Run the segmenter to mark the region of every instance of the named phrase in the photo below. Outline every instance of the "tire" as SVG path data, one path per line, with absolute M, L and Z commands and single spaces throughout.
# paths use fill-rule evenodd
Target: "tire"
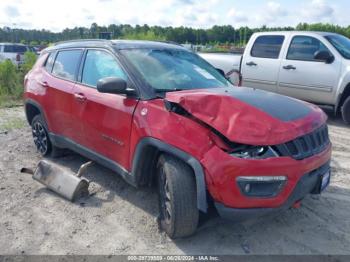
M 167 234 L 171 239 L 190 236 L 196 231 L 199 218 L 199 212 L 197 208 L 197 199 L 195 178 L 190 167 L 180 160 L 168 155 L 160 155 L 157 165 L 158 191 L 159 198 L 160 220 L 159 219 L 160 226 Z
M 350 124 L 350 96 L 348 96 L 344 102 L 341 109 L 342 116 L 343 120 L 346 124 Z
M 64 150 L 53 145 L 49 137 L 46 123 L 42 116 L 38 113 L 33 119 L 31 124 L 34 143 L 39 153 L 44 157 L 58 157 L 62 155 Z

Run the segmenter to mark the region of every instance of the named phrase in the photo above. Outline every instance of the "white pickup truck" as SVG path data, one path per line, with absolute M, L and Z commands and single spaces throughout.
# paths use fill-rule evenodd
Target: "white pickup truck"
M 345 122 L 350 124 L 350 39 L 338 34 L 323 32 L 307 32 L 290 31 L 286 32 L 273 32 L 257 33 L 253 34 L 248 43 L 242 56 L 233 54 L 207 53 L 200 53 L 199 55 L 227 75 L 233 83 L 238 83 L 238 76 L 236 72 L 240 73 L 243 86 L 251 87 L 261 89 L 286 95 L 321 105 L 332 106 L 336 114 L 340 111 Z
M 15 65 L 20 66 L 24 61 L 24 53 L 28 51 L 33 51 L 27 46 L 22 44 L 10 43 L 0 43 L 0 62 L 2 62 L 6 60 L 8 60 L 15 64 Z

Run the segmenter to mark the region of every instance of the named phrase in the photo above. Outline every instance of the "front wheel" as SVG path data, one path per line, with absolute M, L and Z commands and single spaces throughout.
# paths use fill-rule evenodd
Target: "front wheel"
M 178 238 L 192 235 L 195 231 L 198 224 L 199 212 L 197 208 L 196 183 L 193 173 L 190 167 L 180 160 L 168 155 L 161 155 L 158 161 L 157 167 L 158 183 L 160 218 L 160 227 L 166 232 L 170 238 Z
M 344 102 L 341 109 L 342 116 L 343 120 L 346 124 L 350 124 L 350 96 L 348 96 L 346 100 Z

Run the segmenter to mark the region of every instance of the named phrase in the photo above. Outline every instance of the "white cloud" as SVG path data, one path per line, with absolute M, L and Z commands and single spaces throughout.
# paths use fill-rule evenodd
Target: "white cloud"
M 335 17 L 334 16 L 334 8 L 325 1 L 323 0 L 313 0 L 313 1 L 305 6 L 302 11 L 302 15 L 305 20 L 311 22 L 333 21 Z
M 82 26 L 89 27 L 94 21 L 100 25 L 108 25 L 112 23 L 134 24 L 144 24 L 166 26 L 189 26 L 199 28 L 207 28 L 216 24 L 220 25 L 229 24 L 235 27 L 244 26 L 259 27 L 263 25 L 272 26 L 294 26 L 300 22 L 332 22 L 344 25 L 350 24 L 350 19 L 347 13 L 350 7 L 350 3 L 343 0 L 330 2 L 329 0 L 314 0 L 306 2 L 289 0 L 281 1 L 267 0 L 252 4 L 248 1 L 238 2 L 230 0 L 140 0 L 85 0 L 84 2 L 68 0 L 33 0 L 29 1 L 19 0 L 0 0 L 0 2 L 8 2 L 8 4 L 0 5 L 0 26 L 15 26 L 27 28 L 47 29 L 58 31 L 68 27 Z
M 238 11 L 234 8 L 231 8 L 228 13 L 227 15 L 229 19 L 229 21 L 231 21 L 235 24 L 240 24 L 247 23 L 249 21 L 248 17 L 249 17 L 248 15 L 240 11 Z
M 217 14 L 213 10 L 217 4 L 217 0 L 212 0 L 206 1 L 204 5 L 202 1 L 196 1 L 192 0 L 191 3 L 184 6 L 181 6 L 175 10 L 175 14 L 173 17 L 173 25 L 178 26 L 185 26 L 199 28 L 206 28 L 220 22 Z
M 272 1 L 269 1 L 265 7 L 262 10 L 256 17 L 256 24 L 258 24 L 270 26 L 277 26 L 282 24 L 284 23 L 282 22 L 287 20 L 288 12 L 286 9 L 284 9 L 280 3 Z
M 287 15 L 287 11 L 282 7 L 280 3 L 271 1 L 267 3 L 267 11 L 270 16 L 283 16 Z

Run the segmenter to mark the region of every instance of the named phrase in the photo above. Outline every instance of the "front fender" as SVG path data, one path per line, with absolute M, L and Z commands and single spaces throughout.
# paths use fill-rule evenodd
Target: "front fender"
M 145 169 L 143 164 L 148 157 L 153 158 L 149 155 L 150 153 L 149 148 L 155 149 L 159 152 L 167 153 L 180 159 L 189 165 L 192 169 L 194 173 L 196 182 L 197 196 L 197 205 L 198 209 L 204 212 L 207 212 L 208 205 L 207 202 L 206 190 L 205 177 L 204 172 L 202 166 L 199 161 L 192 156 L 185 152 L 175 147 L 160 140 L 150 137 L 145 137 L 140 140 L 136 147 L 136 148 L 132 164 L 132 176 L 134 176 L 135 181 L 139 181 L 143 179 L 142 176 L 149 175 L 144 173 Z

